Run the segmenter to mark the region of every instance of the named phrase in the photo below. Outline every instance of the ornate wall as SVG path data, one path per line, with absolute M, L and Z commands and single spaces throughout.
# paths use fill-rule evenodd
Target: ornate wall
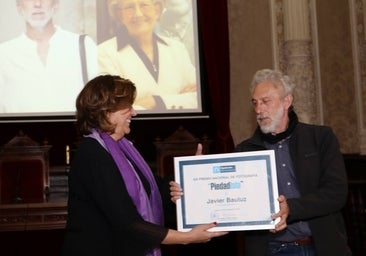
M 251 135 L 256 126 L 247 87 L 254 72 L 258 69 L 269 67 L 278 68 L 295 78 L 297 82 L 297 88 L 295 94 L 295 108 L 301 121 L 317 124 L 331 125 L 339 139 L 343 153 L 361 153 L 366 154 L 366 119 L 364 113 L 366 113 L 366 79 L 365 6 L 366 0 L 300 0 L 296 1 L 285 0 L 252 1 L 228 0 L 229 13 L 232 105 L 231 110 L 231 128 L 235 144 Z
M 356 101 L 358 109 L 357 114 L 358 112 L 357 119 L 358 129 L 360 140 L 360 150 L 362 154 L 366 154 L 366 86 L 366 0 L 350 0 L 352 36 L 353 50 L 353 57 L 355 68 Z
M 252 134 L 256 126 L 255 117 L 252 110 L 248 86 L 253 75 L 256 70 L 266 67 L 271 68 L 273 65 L 270 8 L 268 1 L 249 0 L 228 0 L 229 20 L 229 32 L 230 36 L 229 41 L 230 45 L 231 99 L 231 130 L 235 145 Z

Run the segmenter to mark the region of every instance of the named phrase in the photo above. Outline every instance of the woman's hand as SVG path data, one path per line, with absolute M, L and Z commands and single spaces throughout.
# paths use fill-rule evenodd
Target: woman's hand
M 137 98 L 134 103 L 134 105 L 139 106 L 143 109 L 145 110 L 147 109 L 151 109 L 155 108 L 156 104 L 154 97 L 150 95 L 151 96 L 146 96 Z
M 210 229 L 216 226 L 216 221 L 215 223 L 205 224 L 198 225 L 193 228 L 187 233 L 190 237 L 190 242 L 188 243 L 203 243 L 208 242 L 213 238 L 225 235 L 229 233 L 230 232 L 224 231 L 207 231 Z
M 185 93 L 196 92 L 197 90 L 197 85 L 195 84 L 190 84 L 186 85 L 184 88 L 183 87 L 179 93 L 182 93 L 180 94 Z
M 167 235 L 162 242 L 162 244 L 182 244 L 199 243 L 203 243 L 208 242 L 213 238 L 221 236 L 228 234 L 228 232 L 224 231 L 209 231 L 209 230 L 217 225 L 216 223 L 211 223 L 209 224 L 204 224 L 198 225 L 193 228 L 189 231 L 187 232 L 183 232 L 175 230 L 169 229 Z

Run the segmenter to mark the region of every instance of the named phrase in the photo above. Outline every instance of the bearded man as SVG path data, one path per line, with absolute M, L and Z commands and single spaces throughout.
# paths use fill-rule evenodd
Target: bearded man
M 54 24 L 54 18 L 59 8 L 59 0 L 16 0 L 17 11 L 25 23 L 25 31 L 17 37 L 0 44 L 0 113 L 13 114 L 56 112 L 62 113 L 75 111 L 75 103 L 76 97 L 84 85 L 86 81 L 94 77 L 98 73 L 96 45 L 88 35 L 82 42 L 86 51 L 81 52 L 79 42 L 80 38 L 79 34 L 67 31 Z M 82 60 L 81 56 L 85 56 L 84 63 L 86 76 L 83 77 Z
M 250 87 L 253 108 L 256 114 L 258 126 L 253 136 L 237 145 L 236 151 L 275 150 L 279 194 L 280 210 L 274 217 L 281 217 L 280 225 L 270 231 L 250 231 L 245 234 L 246 239 L 245 244 L 246 255 L 260 256 L 269 255 L 324 256 L 333 255 L 344 256 L 351 255 L 347 242 L 346 232 L 341 211 L 346 202 L 347 196 L 347 180 L 344 162 L 337 139 L 330 127 L 306 124 L 299 121 L 293 107 L 295 83 L 290 77 L 277 70 L 264 69 L 256 72 Z

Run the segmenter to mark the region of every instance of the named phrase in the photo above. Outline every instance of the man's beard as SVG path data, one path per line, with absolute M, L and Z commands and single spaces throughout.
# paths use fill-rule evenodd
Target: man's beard
M 278 110 L 274 113 L 273 117 L 269 117 L 271 121 L 269 125 L 265 125 L 260 123 L 258 120 L 259 118 L 264 117 L 268 117 L 266 116 L 257 115 L 257 120 L 258 124 L 260 127 L 261 131 L 265 134 L 272 133 L 270 134 L 275 133 L 276 128 L 280 125 L 282 119 L 283 113 L 284 115 L 283 110 L 282 108 L 278 108 Z
M 55 9 L 53 6 L 53 8 L 45 13 L 45 15 L 44 19 L 38 20 L 36 20 L 32 19 L 32 14 L 27 14 L 23 12 L 21 12 L 22 15 L 25 20 L 32 28 L 37 29 L 43 29 L 48 23 L 52 18 L 55 13 Z

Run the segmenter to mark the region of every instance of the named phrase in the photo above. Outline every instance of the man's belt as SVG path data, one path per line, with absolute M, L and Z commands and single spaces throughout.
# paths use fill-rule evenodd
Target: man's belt
M 300 246 L 309 245 L 313 244 L 313 240 L 312 237 L 305 237 L 305 238 L 297 240 L 290 242 L 283 242 L 279 241 L 278 243 L 279 243 L 285 246 L 286 245 L 295 245 Z

